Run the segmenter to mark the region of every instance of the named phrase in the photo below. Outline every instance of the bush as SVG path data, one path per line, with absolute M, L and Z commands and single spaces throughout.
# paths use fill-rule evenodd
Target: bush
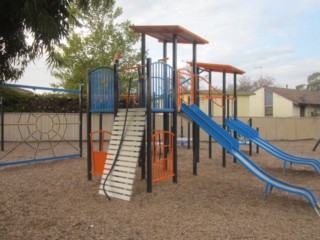
M 68 113 L 79 112 L 79 96 L 76 94 L 56 93 L 50 94 L 34 94 L 33 92 L 7 87 L 0 87 L 0 95 L 3 99 L 3 112 L 43 112 L 64 113 Z M 82 102 L 83 106 L 83 111 L 85 111 L 86 100 L 85 102 L 84 98 Z

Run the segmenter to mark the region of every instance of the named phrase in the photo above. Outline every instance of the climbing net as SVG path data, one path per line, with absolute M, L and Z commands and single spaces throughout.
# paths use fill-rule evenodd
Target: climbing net
M 4 151 L 0 151 L 0 166 L 12 165 L 25 163 L 34 162 L 81 156 L 82 152 L 82 145 L 81 147 L 82 138 L 80 133 L 82 125 L 81 114 L 73 113 L 42 113 L 16 113 L 9 116 L 4 123 L 4 127 L 6 134 L 5 148 Z

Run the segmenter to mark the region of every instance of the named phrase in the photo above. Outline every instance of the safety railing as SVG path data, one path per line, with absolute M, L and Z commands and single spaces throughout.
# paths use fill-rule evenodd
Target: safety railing
M 153 183 L 155 183 L 165 179 L 170 178 L 174 176 L 174 167 L 173 163 L 174 153 L 173 149 L 174 139 L 174 134 L 168 131 L 164 131 L 156 131 L 152 136 L 152 179 Z

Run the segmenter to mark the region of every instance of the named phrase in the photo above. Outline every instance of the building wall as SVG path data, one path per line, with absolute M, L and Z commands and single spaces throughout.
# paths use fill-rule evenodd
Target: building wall
M 264 97 L 264 88 L 261 88 L 256 91 L 255 90 L 255 95 L 251 95 L 249 99 L 249 116 L 254 117 L 263 117 L 265 116 Z
M 300 115 L 300 111 L 299 109 L 298 114 L 296 110 L 294 110 L 294 107 L 293 102 L 275 93 L 273 93 L 273 117 L 299 117 Z
M 245 117 L 250 116 L 250 96 L 239 96 L 238 99 L 238 116 L 241 117 Z
M 300 117 L 300 107 L 296 105 L 293 105 L 293 116 L 296 116 Z
M 249 102 L 250 104 L 249 97 L 251 96 L 247 95 L 244 95 L 246 96 L 238 96 L 238 103 L 237 101 L 238 107 L 238 116 L 249 117 L 250 115 Z M 212 103 L 212 112 L 213 116 L 222 116 L 222 106 L 221 108 L 222 99 L 220 98 L 216 98 L 215 100 L 217 104 Z M 208 113 L 208 100 L 204 100 L 200 101 L 200 107 L 204 112 Z M 234 109 L 234 102 L 233 100 L 229 100 L 229 114 L 232 115 L 234 114 L 233 107 Z
M 273 113 L 272 117 L 300 117 L 300 106 L 293 104 L 293 102 L 275 93 L 273 93 Z M 261 117 L 265 117 L 265 88 L 261 88 L 255 91 L 255 95 L 251 95 L 249 98 L 249 102 L 247 103 L 249 106 L 249 114 L 247 115 L 241 115 L 239 112 L 239 116 Z M 315 110 L 315 107 L 306 106 L 305 109 L 305 117 L 313 117 L 312 112 L 316 111 Z M 240 111 L 241 107 L 239 104 L 238 111 L 239 109 Z

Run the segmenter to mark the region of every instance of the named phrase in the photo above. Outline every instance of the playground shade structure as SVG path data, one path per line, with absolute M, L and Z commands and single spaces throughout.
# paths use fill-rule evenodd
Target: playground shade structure
M 287 153 L 267 141 L 259 136 L 259 132 L 243 122 L 237 119 L 229 118 L 231 119 L 226 119 L 226 125 L 241 135 L 248 139 L 268 152 L 278 158 L 284 161 L 284 169 L 285 171 L 287 161 L 292 163 L 304 165 L 308 165 L 314 168 L 317 172 L 318 173 L 320 173 L 320 161 L 316 159 L 299 157 Z
M 240 150 L 238 141 L 230 135 L 212 119 L 206 114 L 197 106 L 193 104 L 189 107 L 185 104 L 181 104 L 181 111 L 183 112 L 191 119 L 195 122 L 212 137 L 230 153 L 234 157 L 245 167 L 253 174 L 266 183 L 265 196 L 266 198 L 271 192 L 274 186 L 275 187 L 281 190 L 300 195 L 305 197 L 309 201 L 310 205 L 314 208 L 318 215 L 320 215 L 320 205 L 318 200 L 312 191 L 307 188 L 302 187 L 291 184 L 286 183 L 275 178 L 267 173 L 243 153 Z

